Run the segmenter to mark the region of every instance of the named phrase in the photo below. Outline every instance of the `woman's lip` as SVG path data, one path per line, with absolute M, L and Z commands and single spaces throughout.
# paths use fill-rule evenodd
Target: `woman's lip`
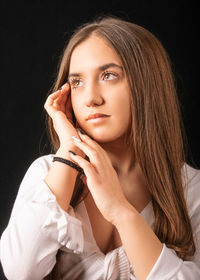
M 109 116 L 109 115 L 102 114 L 96 113 L 98 114 L 92 114 L 88 116 L 87 120 L 95 119 L 100 118 L 110 117 Z

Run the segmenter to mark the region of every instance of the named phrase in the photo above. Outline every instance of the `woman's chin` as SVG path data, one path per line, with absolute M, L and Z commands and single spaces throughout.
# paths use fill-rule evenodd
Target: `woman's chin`
M 104 143 L 108 143 L 113 142 L 119 139 L 121 137 L 118 135 L 109 135 L 108 133 L 106 134 L 99 134 L 101 133 L 97 134 L 92 133 L 87 135 L 92 138 L 95 141 L 102 144 Z
M 94 140 L 99 143 L 107 143 L 112 142 L 117 140 L 123 136 L 125 132 L 122 130 L 118 129 L 120 128 L 114 129 L 110 127 L 97 127 L 92 129 L 87 127 L 81 127 L 89 137 L 90 137 Z

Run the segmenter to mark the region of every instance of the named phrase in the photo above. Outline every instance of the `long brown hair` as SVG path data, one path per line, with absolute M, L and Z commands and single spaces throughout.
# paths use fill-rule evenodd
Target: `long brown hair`
M 73 34 L 67 46 L 64 51 L 60 65 L 58 75 L 53 90 L 56 90 L 67 80 L 71 55 L 75 47 L 93 34 L 105 40 L 110 44 L 120 57 L 131 91 L 131 130 L 129 134 L 128 144 L 132 147 L 135 156 L 145 177 L 152 200 L 153 208 L 155 216 L 154 231 L 161 242 L 165 243 L 167 247 L 174 249 L 179 257 L 184 260 L 193 255 L 195 251 L 192 229 L 184 196 L 184 188 L 187 182 L 183 178 L 182 172 L 186 161 L 185 149 L 184 144 L 186 139 L 177 95 L 171 66 L 169 58 L 165 50 L 159 40 L 150 32 L 144 28 L 136 24 L 113 17 L 103 17 L 81 27 Z M 48 122 L 50 135 L 55 151 L 59 148 L 59 140 L 53 127 L 52 121 L 49 117 Z M 79 177 L 76 182 L 73 198 L 71 203 L 74 207 L 81 197 L 81 193 L 77 194 L 78 185 L 84 187 Z

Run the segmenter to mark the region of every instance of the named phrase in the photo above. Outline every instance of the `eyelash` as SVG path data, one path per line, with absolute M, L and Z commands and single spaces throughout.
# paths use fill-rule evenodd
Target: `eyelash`
M 77 82 L 79 82 L 82 80 L 78 78 L 71 78 L 70 84 L 72 88 L 73 89 L 77 89 L 78 87 L 79 86 L 75 86 L 73 85 Z M 116 73 L 110 71 L 106 71 L 104 72 L 103 72 L 101 76 L 104 77 L 108 74 L 115 76 L 115 78 L 113 79 L 118 78 L 119 75 Z M 112 78 L 111 80 L 113 80 Z
M 76 78 L 71 78 L 71 80 L 69 82 L 71 86 L 72 89 L 77 89 L 78 87 L 79 86 L 74 86 L 75 83 L 80 81 L 80 79 Z

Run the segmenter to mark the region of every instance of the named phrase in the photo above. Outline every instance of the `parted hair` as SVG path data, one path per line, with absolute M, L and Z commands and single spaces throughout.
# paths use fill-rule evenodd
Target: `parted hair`
M 145 28 L 136 24 L 111 16 L 107 16 L 96 19 L 92 22 L 83 25 L 74 32 L 64 51 L 59 64 L 58 74 L 53 87 L 53 91 L 57 90 L 67 80 L 69 69 L 71 54 L 76 47 L 92 35 L 98 36 L 107 42 L 116 52 L 121 60 L 124 72 L 128 81 L 131 93 L 131 128 L 128 134 L 127 144 L 132 148 L 135 157 L 140 166 L 147 183 L 148 188 L 151 195 L 153 208 L 155 217 L 154 227 L 154 231 L 161 242 L 166 244 L 167 247 L 174 249 L 177 255 L 184 260 L 193 255 L 195 251 L 192 228 L 188 212 L 184 194 L 187 184 L 187 177 L 185 172 L 186 154 L 185 144 L 186 140 L 179 102 L 170 60 L 166 51 L 159 40 L 150 32 Z M 71 201 L 71 205 L 75 207 L 80 201 L 85 186 L 78 176 Z M 50 138 L 55 152 L 59 147 L 59 139 L 53 127 L 52 119 L 48 116 L 48 126 Z M 60 279 L 60 278 L 57 264 L 53 271 L 46 279 Z

